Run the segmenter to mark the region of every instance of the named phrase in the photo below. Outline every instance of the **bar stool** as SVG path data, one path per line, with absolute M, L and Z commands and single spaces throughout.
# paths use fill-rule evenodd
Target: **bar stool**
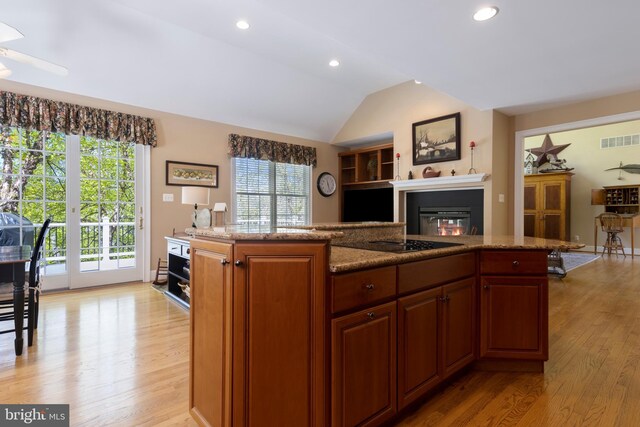
M 623 255 L 626 256 L 622 242 L 618 234 L 624 231 L 623 224 L 623 218 L 621 215 L 613 213 L 602 213 L 599 217 L 602 230 L 607 233 L 607 238 L 605 243 L 603 246 L 603 256 L 606 250 L 609 256 L 614 251 L 618 256 L 618 250 L 621 250 Z

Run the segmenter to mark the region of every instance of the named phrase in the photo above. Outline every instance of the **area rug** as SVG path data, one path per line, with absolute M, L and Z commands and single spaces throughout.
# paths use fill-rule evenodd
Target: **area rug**
M 602 256 L 599 254 L 595 254 L 587 252 L 563 252 L 561 256 L 562 256 L 564 263 L 565 268 L 567 272 L 577 268 L 594 261 Z

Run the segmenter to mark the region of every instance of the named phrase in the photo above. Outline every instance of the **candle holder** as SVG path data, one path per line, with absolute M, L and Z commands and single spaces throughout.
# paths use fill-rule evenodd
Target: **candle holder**
M 394 180 L 401 180 L 400 171 L 400 153 L 396 153 L 397 165 L 397 173 L 395 176 Z
M 474 141 L 470 141 L 469 145 L 471 152 L 471 167 L 468 172 L 468 174 L 476 174 L 477 172 L 473 165 L 474 161 L 474 155 L 473 157 L 474 149 L 476 145 Z

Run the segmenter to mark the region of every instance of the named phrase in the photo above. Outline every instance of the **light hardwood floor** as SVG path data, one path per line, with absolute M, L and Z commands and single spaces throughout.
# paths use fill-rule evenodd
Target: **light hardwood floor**
M 0 403 L 70 403 L 72 426 L 92 425 L 147 426 L 165 425 L 194 426 L 188 414 L 188 315 L 147 284 L 130 284 L 97 289 L 45 295 L 41 307 L 40 332 L 33 347 L 17 358 L 13 355 L 13 339 L 8 335 L 0 335 Z M 571 272 L 564 280 L 552 279 L 550 285 L 550 361 L 546 363 L 545 374 L 470 372 L 436 395 L 399 424 L 404 427 L 429 426 L 640 426 L 640 260 L 613 256 L 598 260 Z
M 0 335 L 0 403 L 69 403 L 71 426 L 96 426 L 111 425 L 128 426 L 195 425 L 188 415 L 188 351 L 189 317 L 186 311 L 174 305 L 148 284 L 138 283 L 45 295 L 41 299 L 40 320 L 35 345 L 25 350 L 22 357 L 14 357 L 12 334 Z

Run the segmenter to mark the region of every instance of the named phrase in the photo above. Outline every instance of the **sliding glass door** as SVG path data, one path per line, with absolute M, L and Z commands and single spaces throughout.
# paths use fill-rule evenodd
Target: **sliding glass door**
M 126 143 L 46 132 L 28 131 L 17 128 L 3 127 L 0 144 L 2 168 L 0 192 L 0 233 L 0 245 L 19 244 L 32 244 L 45 218 L 52 218 L 51 229 L 45 241 L 45 288 L 81 287 L 137 280 L 142 278 L 141 246 L 142 240 L 142 179 L 140 163 L 143 157 L 143 147 L 133 143 Z

